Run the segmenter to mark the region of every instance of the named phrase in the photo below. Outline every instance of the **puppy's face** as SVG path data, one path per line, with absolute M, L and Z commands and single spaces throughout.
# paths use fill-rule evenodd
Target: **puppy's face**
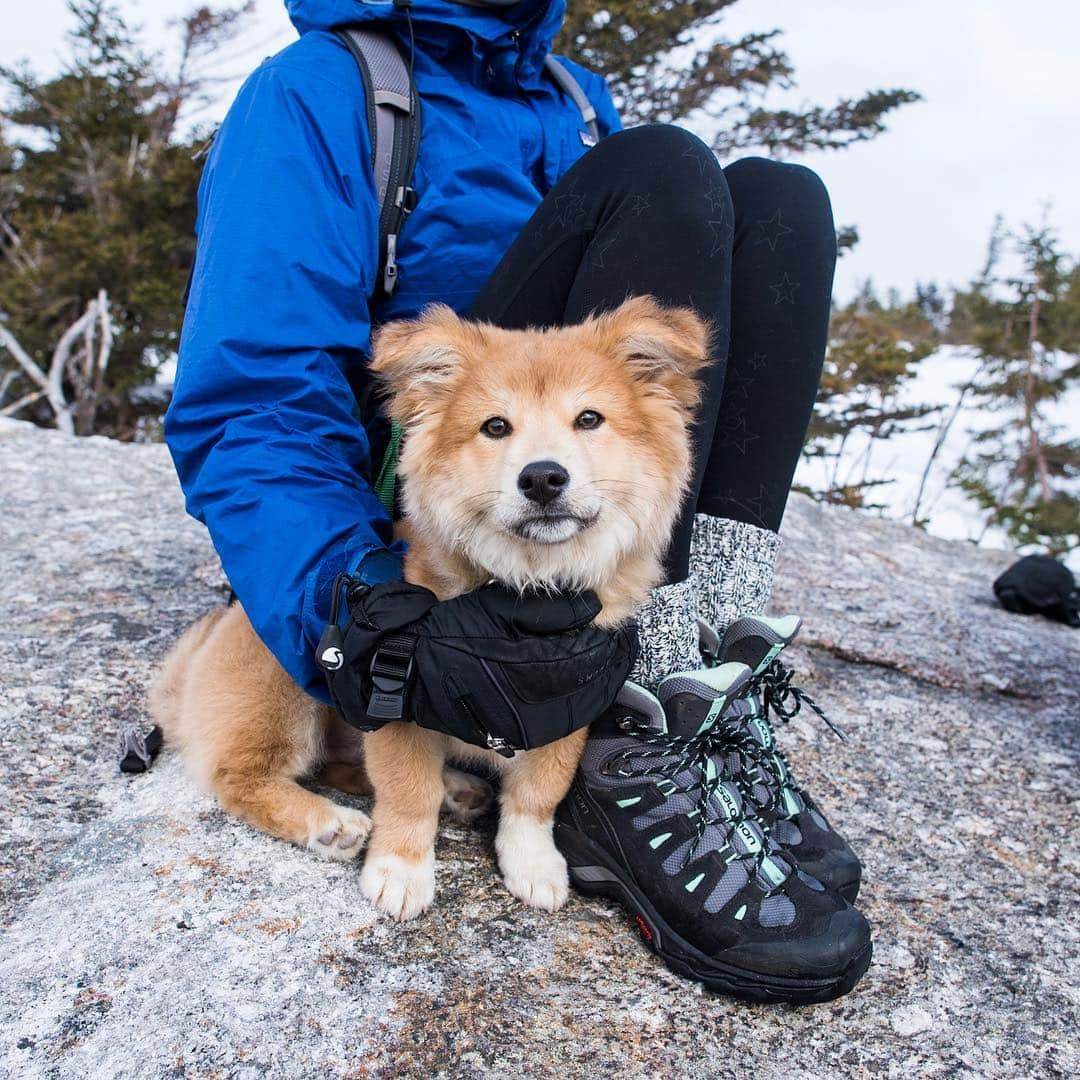
M 614 311 L 571 328 L 513 331 L 462 321 L 446 307 L 429 308 L 419 320 L 389 324 L 377 334 L 371 363 L 389 391 L 389 414 L 406 429 L 400 468 L 405 511 L 415 539 L 455 549 L 484 573 L 514 585 L 541 584 L 597 588 L 610 578 L 622 557 L 631 554 L 658 555 L 666 544 L 689 474 L 689 425 L 698 394 L 697 374 L 706 354 L 706 327 L 691 311 L 662 309 L 650 298 L 635 298 Z

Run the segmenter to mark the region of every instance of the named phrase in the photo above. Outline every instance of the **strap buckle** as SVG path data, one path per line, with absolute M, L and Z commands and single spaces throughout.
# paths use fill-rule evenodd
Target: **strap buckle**
M 371 662 L 370 672 L 373 688 L 366 712 L 368 718 L 379 721 L 400 720 L 404 717 L 405 693 L 413 670 L 416 636 L 408 634 L 398 634 L 385 638 L 376 650 Z

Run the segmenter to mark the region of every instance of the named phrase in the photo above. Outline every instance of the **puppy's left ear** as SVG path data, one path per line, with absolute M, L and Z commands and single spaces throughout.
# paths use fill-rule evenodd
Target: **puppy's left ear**
M 687 413 L 695 408 L 700 398 L 699 372 L 709 363 L 709 329 L 707 324 L 693 309 L 665 307 L 649 296 L 631 298 L 613 311 L 597 318 L 598 326 L 609 344 L 627 363 L 636 379 L 645 384 L 660 388 L 672 396 Z

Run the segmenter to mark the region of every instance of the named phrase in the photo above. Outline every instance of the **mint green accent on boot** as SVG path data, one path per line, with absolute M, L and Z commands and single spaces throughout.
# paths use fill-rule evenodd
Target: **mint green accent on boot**
M 673 834 L 669 832 L 666 832 L 650 839 L 649 843 L 651 848 L 655 850 L 668 840 Z
M 726 815 L 729 820 L 733 821 L 740 817 L 741 811 L 738 803 L 726 786 L 721 785 L 716 788 L 714 793 L 718 801 L 723 808 Z
M 684 886 L 688 892 L 694 892 L 705 876 L 704 872 L 702 872 Z
M 766 670 L 775 658 L 784 648 L 787 643 L 785 640 L 774 645 L 754 670 L 754 674 L 757 675 Z
M 782 790 L 782 800 L 786 817 L 793 817 L 802 811 L 803 807 L 795 795 L 791 788 L 785 786 Z
M 729 662 L 713 668 L 690 669 L 685 671 L 670 674 L 661 680 L 662 684 L 672 679 L 683 678 L 691 676 L 697 681 L 703 683 L 720 694 L 724 694 L 739 678 L 743 672 L 748 670 L 746 665 L 736 662 Z
M 640 795 L 629 798 L 617 800 L 617 805 L 621 808 L 626 808 L 635 805 L 642 800 Z
M 779 755 L 775 752 L 770 756 L 773 767 L 773 770 L 780 783 L 786 785 L 790 779 L 790 774 L 786 765 Z
M 762 850 L 762 844 L 756 829 L 752 826 L 743 818 L 733 822 L 733 829 L 740 837 L 746 846 L 746 850 L 747 854 L 756 854 Z
M 747 909 L 747 905 L 743 903 L 734 915 L 734 919 L 738 921 L 742 921 L 746 913 Z
M 779 887 L 783 882 L 787 880 L 788 874 L 772 857 L 767 856 L 760 862 L 760 868 L 763 874 L 773 887 Z
M 762 746 L 766 749 L 771 749 L 773 745 L 773 736 L 768 724 L 762 718 L 756 714 L 756 701 L 755 704 L 755 714 L 750 721 L 757 733 Z
M 710 729 L 719 718 L 723 709 L 727 702 L 725 697 L 718 697 L 712 704 L 710 708 L 698 730 L 697 734 L 700 734 Z

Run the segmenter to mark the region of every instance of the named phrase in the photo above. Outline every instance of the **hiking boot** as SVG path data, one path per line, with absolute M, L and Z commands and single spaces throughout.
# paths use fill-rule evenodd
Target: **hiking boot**
M 592 726 L 582 761 L 570 791 L 556 813 L 555 840 L 568 862 L 571 881 L 581 892 L 617 899 L 634 917 L 645 941 L 673 970 L 716 990 L 754 1001 L 808 1003 L 830 1000 L 851 990 L 870 964 L 870 925 L 844 899 L 821 884 L 782 851 L 742 797 L 752 783 L 741 767 L 759 745 L 723 719 L 726 706 L 744 692 L 753 674 L 745 665 L 733 663 L 665 677 L 655 695 L 628 682 L 612 707 Z
M 806 705 L 825 721 L 834 732 L 841 734 L 813 699 L 791 683 L 793 673 L 780 662 L 779 654 L 795 638 L 802 621 L 794 616 L 774 618 L 757 616 L 740 618 L 729 626 L 721 642 L 708 624 L 702 624 L 702 653 L 715 663 L 740 662 L 750 667 L 753 675 L 729 708 L 729 721 L 740 719 L 744 728 L 761 747 L 751 793 L 755 812 L 767 825 L 774 839 L 795 858 L 801 868 L 849 901 L 855 902 L 861 883 L 861 863 L 844 839 L 832 828 L 810 795 L 796 781 L 785 755 L 778 749 L 769 713 L 786 724 Z

